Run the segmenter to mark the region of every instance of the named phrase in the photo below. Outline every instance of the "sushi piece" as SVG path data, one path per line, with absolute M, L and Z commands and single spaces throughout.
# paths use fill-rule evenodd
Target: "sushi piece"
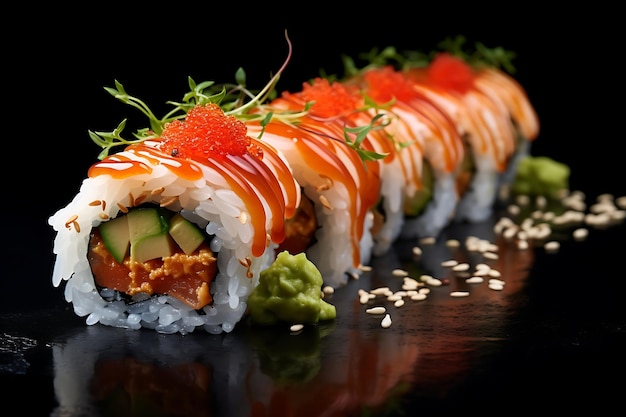
M 530 153 L 530 143 L 538 137 L 539 127 L 538 117 L 525 92 L 514 79 L 496 66 L 485 62 L 483 54 L 471 56 L 459 51 L 464 39 L 460 38 L 452 49 L 456 52 L 437 52 L 427 66 L 409 68 L 404 71 L 415 84 L 414 88 L 447 109 L 464 140 L 467 150 L 466 164 L 471 173 L 471 181 L 464 191 L 456 211 L 456 221 L 480 222 L 491 215 L 494 205 L 500 198 L 505 199 L 515 174 L 519 160 Z
M 185 117 L 152 124 L 153 130 L 121 151 L 106 156 L 91 166 L 78 192 L 71 202 L 48 219 L 55 232 L 54 251 L 56 258 L 52 279 L 54 287 L 65 283 L 65 299 L 73 305 L 74 312 L 89 324 L 99 323 L 110 326 L 135 329 L 150 328 L 162 333 L 188 333 L 200 328 L 211 333 L 231 332 L 245 314 L 247 297 L 258 282 L 260 272 L 274 261 L 276 247 L 285 239 L 285 220 L 294 214 L 300 200 L 300 188 L 284 158 L 276 149 L 248 135 L 245 124 L 231 116 L 227 116 L 217 104 L 198 104 L 186 112 Z M 108 151 L 112 136 L 93 134 Z M 119 85 L 114 95 L 124 95 L 123 88 Z
M 371 209 L 377 201 L 380 187 L 379 166 L 376 160 L 364 160 L 356 150 L 348 145 L 345 138 L 346 132 L 342 124 L 316 119 L 305 111 L 293 119 L 275 116 L 263 125 L 257 117 L 246 121 L 249 132 L 260 135 L 263 141 L 276 148 L 288 161 L 296 181 L 302 188 L 302 200 L 293 224 L 288 229 L 298 232 L 290 235 L 279 249 L 291 252 L 306 251 L 308 258 L 317 266 L 323 277 L 325 285 L 336 287 L 344 285 L 350 276 L 361 273 L 361 266 L 370 260 L 373 242 L 370 231 L 373 224 L 373 216 Z M 287 110 L 283 103 L 270 103 L 254 112 L 270 112 L 277 115 L 284 114 Z M 360 145 L 363 151 L 374 151 L 366 139 Z
M 367 68 L 347 78 L 345 82 L 350 85 L 356 85 L 369 97 L 381 106 L 388 103 L 390 111 L 406 123 L 412 135 L 423 148 L 422 168 L 421 173 L 422 187 L 404 201 L 404 211 L 405 219 L 400 237 L 405 238 L 436 236 L 453 220 L 459 197 L 459 187 L 457 183 L 464 158 L 465 148 L 456 126 L 445 109 L 429 98 L 413 88 L 413 82 L 407 78 L 405 74 L 389 65 Z M 403 139 L 397 139 L 402 143 Z
M 379 155 L 385 155 L 378 160 L 380 167 L 380 188 L 377 201 L 371 206 L 375 221 L 370 231 L 373 241 L 372 254 L 378 256 L 387 252 L 400 233 L 404 220 L 403 204 L 406 199 L 412 197 L 422 185 L 421 168 L 423 157 L 423 143 L 403 120 L 386 109 L 368 105 L 366 99 L 361 92 L 336 81 L 332 82 L 327 79 L 319 77 L 304 83 L 300 92 L 283 92 L 281 97 L 272 102 L 272 106 L 294 111 L 300 111 L 306 107 L 311 118 L 319 121 L 353 129 L 372 124 L 375 118 L 379 123 L 376 129 L 371 129 L 365 138 L 367 144 Z M 370 195 L 376 196 L 376 191 L 372 188 L 375 184 L 368 184 L 367 188 Z M 362 257 L 362 262 L 365 263 L 367 257 Z

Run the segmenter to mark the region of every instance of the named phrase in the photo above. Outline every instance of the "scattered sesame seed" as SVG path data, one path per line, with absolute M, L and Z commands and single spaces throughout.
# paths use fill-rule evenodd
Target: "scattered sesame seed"
M 422 254 L 422 249 L 420 247 L 416 246 L 415 245 L 412 249 L 412 252 L 414 256 L 421 256 Z
M 392 272 L 393 277 L 394 276 L 403 277 L 409 276 L 408 271 L 401 269 L 394 269 Z
M 455 248 L 460 247 L 460 243 L 458 240 L 454 239 L 448 239 L 446 242 L 446 246 L 451 248 Z
M 424 300 L 427 298 L 427 294 L 419 292 L 410 296 L 411 300 L 418 301 Z
M 376 315 L 383 314 L 386 312 L 386 308 L 382 306 L 376 306 L 378 307 L 373 307 L 366 310 L 366 313 Z
M 431 245 L 437 242 L 435 237 L 424 237 L 419 240 L 420 244 L 425 245 Z
M 397 307 L 402 307 L 404 305 L 405 301 L 403 299 L 399 299 L 394 302 L 394 306 Z
M 573 238 L 578 241 L 583 240 L 588 236 L 588 229 L 584 228 L 579 228 L 573 231 Z
M 458 265 L 458 261 L 457 261 L 453 259 L 448 259 L 450 260 L 443 261 L 441 262 L 441 266 L 446 267 L 453 267 L 457 265 Z
M 470 295 L 469 291 L 454 291 L 449 294 L 453 297 L 466 297 Z
M 560 243 L 557 241 L 549 241 L 544 244 L 544 249 L 548 252 L 553 253 L 558 251 L 560 247 Z
M 334 293 L 334 288 L 330 286 L 324 286 L 322 291 L 323 291 L 324 294 L 329 295 Z
M 388 328 L 391 326 L 392 322 L 391 318 L 389 314 L 386 314 L 382 321 L 381 322 L 381 326 L 384 328 Z
M 465 282 L 469 284 L 476 284 L 481 283 L 485 280 L 482 277 L 478 276 L 473 276 L 471 277 L 466 279 Z
M 297 332 L 303 329 L 303 324 L 294 324 L 290 326 L 290 331 L 293 332 Z

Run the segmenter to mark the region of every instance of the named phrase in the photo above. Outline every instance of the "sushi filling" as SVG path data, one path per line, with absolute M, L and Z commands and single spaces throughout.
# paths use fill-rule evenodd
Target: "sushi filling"
M 128 238 L 128 244 L 121 250 L 123 254 L 115 253 L 111 241 L 123 239 L 118 236 L 124 232 L 116 231 L 117 236 L 108 236 L 109 231 L 103 231 L 102 225 L 91 232 L 88 251 L 88 259 L 96 283 L 99 287 L 113 290 L 130 297 L 143 293 L 150 295 L 159 294 L 166 294 L 176 298 L 196 310 L 209 305 L 212 301 L 210 286 L 217 274 L 217 258 L 209 246 L 209 236 L 204 235 L 193 246 L 189 246 L 189 237 L 179 243 L 173 238 L 174 230 L 181 230 L 172 222 L 164 222 L 163 230 L 137 238 Z M 203 233 L 194 225 L 196 233 Z M 139 227 L 150 228 L 144 224 Z M 109 239 L 103 238 L 103 234 Z

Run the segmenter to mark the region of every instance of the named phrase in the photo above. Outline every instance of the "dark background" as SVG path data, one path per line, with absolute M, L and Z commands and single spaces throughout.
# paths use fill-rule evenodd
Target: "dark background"
M 164 114 L 166 100 L 179 100 L 187 90 L 187 78 L 231 82 L 238 67 L 246 69 L 250 88 L 260 88 L 279 69 L 287 55 L 286 30 L 293 45 L 293 56 L 278 86 L 278 91 L 299 89 L 302 82 L 320 74 L 322 69 L 329 74 L 341 74 L 341 54 L 354 57 L 375 47 L 430 51 L 444 38 L 462 35 L 491 47 L 499 46 L 515 52 L 516 79 L 524 86 L 541 119 L 541 134 L 533 146 L 533 154 L 550 156 L 572 166 L 571 187 L 592 195 L 607 192 L 626 194 L 623 178 L 623 99 L 622 34 L 615 22 L 619 13 L 610 9 L 564 10 L 549 12 L 525 3 L 504 8 L 409 5 L 381 1 L 370 8 L 356 3 L 342 12 L 334 11 L 331 4 L 257 4 L 252 7 L 231 3 L 224 5 L 171 4 L 162 10 L 135 8 L 133 14 L 124 7 L 93 2 L 89 9 L 55 7 L 16 11 L 10 18 L 17 28 L 5 33 L 3 102 L 4 150 L 3 176 L 7 179 L 1 216 L 8 226 L 6 248 L 10 267 L 2 271 L 5 281 L 15 285 L 17 292 L 29 291 L 42 298 L 50 286 L 53 233 L 46 219 L 72 199 L 100 149 L 90 141 L 87 130 L 111 131 L 123 118 L 144 122 L 142 114 L 112 98 L 103 88 L 119 80 L 130 94 L 143 99 L 160 116 Z
M 547 3 L 506 3 L 493 7 L 466 5 L 381 2 L 366 6 L 364 2 L 342 5 L 342 13 L 333 8 L 334 3 L 257 3 L 248 6 L 236 2 L 195 4 L 188 2 L 121 6 L 108 2 L 89 2 L 89 6 L 15 5 L 4 17 L 2 50 L 3 152 L 2 174 L 5 180 L 1 217 L 4 224 L 3 302 L 0 313 L 34 309 L 50 301 L 54 234 L 46 219 L 72 199 L 100 150 L 89 138 L 87 130 L 111 131 L 123 119 L 145 120 L 136 111 L 112 98 L 103 88 L 119 80 L 131 94 L 141 98 L 161 116 L 168 100 L 179 100 L 187 90 L 187 78 L 231 82 L 238 67 L 245 68 L 251 88 L 263 86 L 287 56 L 286 29 L 293 45 L 293 56 L 279 84 L 278 90 L 299 89 L 302 82 L 320 74 L 321 68 L 330 74 L 341 72 L 341 54 L 355 56 L 376 47 L 429 51 L 445 38 L 463 34 L 470 41 L 514 51 L 515 78 L 524 86 L 541 119 L 541 134 L 533 146 L 533 154 L 549 156 L 572 167 L 571 188 L 584 191 L 590 198 L 606 192 L 625 196 L 623 144 L 624 140 L 624 37 L 620 11 L 600 6 L 546 10 Z M 626 313 L 621 297 L 626 285 L 617 258 L 623 256 L 624 226 L 578 247 L 571 259 L 539 257 L 526 292 L 529 300 L 525 315 L 513 330 L 514 341 L 485 377 L 504 374 L 509 382 L 498 389 L 519 406 L 518 394 L 550 401 L 555 410 L 577 410 L 581 402 L 595 407 L 601 402 L 622 406 L 619 378 L 623 377 Z M 479 381 L 465 390 L 473 395 L 486 386 Z M 470 397 L 462 389 L 458 408 Z M 521 409 L 535 411 L 536 400 Z M 477 398 L 492 398 L 487 391 Z M 51 298 L 62 302 L 60 292 Z M 51 390 L 46 379 L 42 390 Z

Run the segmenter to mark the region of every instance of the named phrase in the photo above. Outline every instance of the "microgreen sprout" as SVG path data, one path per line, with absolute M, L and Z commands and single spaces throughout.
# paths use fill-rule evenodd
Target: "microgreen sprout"
M 280 77 L 291 58 L 292 45 L 285 31 L 285 35 L 288 45 L 288 55 L 281 67 L 265 86 L 257 93 L 247 88 L 245 71 L 240 67 L 235 74 L 235 83 L 217 84 L 213 81 L 196 82 L 188 76 L 189 91 L 184 94 L 181 101 L 171 101 L 165 102 L 174 107 L 164 116 L 158 119 L 145 102 L 127 93 L 124 87 L 119 81 L 115 80 L 115 88 L 105 87 L 106 91 L 118 100 L 137 109 L 149 119 L 149 127 L 140 129 L 133 133 L 133 139 L 126 139 L 121 135 L 128 122 L 125 118 L 112 132 L 98 131 L 88 131 L 91 140 L 103 149 L 97 157 L 101 160 L 108 156 L 114 147 L 134 144 L 160 137 L 167 124 L 175 120 L 184 119 L 189 111 L 196 106 L 212 103 L 220 106 L 226 115 L 234 116 L 244 121 L 259 120 L 262 128 L 257 138 L 261 139 L 267 125 L 273 118 L 297 125 L 298 119 L 308 114 L 309 110 L 313 103 L 307 103 L 301 111 L 277 111 L 265 103 L 276 97 L 275 89 Z M 380 116 L 375 116 L 370 124 L 356 128 L 345 128 L 345 144 L 356 151 L 364 161 L 384 158 L 386 155 L 362 149 L 361 145 L 369 131 L 383 128 L 384 124 L 379 123 Z M 356 135 L 355 140 L 350 139 L 350 135 Z

